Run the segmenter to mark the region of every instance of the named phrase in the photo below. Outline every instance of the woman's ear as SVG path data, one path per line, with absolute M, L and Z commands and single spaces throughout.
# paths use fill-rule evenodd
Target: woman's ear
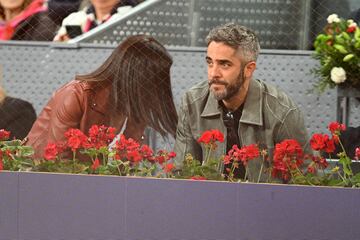
M 253 72 L 255 71 L 256 67 L 256 62 L 254 61 L 250 61 L 252 62 L 248 62 L 245 66 L 244 70 L 244 74 L 245 78 L 252 78 Z

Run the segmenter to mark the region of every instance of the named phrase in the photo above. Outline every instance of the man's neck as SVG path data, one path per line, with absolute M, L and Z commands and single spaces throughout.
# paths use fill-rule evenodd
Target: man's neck
M 237 94 L 230 99 L 226 100 L 222 100 L 223 103 L 227 110 L 228 109 L 230 111 L 234 111 L 240 107 L 244 102 L 246 98 L 248 92 L 249 86 L 250 81 L 246 81 L 241 87 L 239 90 L 238 94 Z

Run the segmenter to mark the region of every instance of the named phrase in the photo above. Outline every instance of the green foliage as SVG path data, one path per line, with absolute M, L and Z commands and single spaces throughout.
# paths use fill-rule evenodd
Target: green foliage
M 319 65 L 312 70 L 311 73 L 318 77 L 319 81 L 314 86 L 317 91 L 321 93 L 327 89 L 325 88 L 333 88 L 340 84 L 346 87 L 352 86 L 350 87 L 360 88 L 360 29 L 353 21 L 341 19 L 329 23 L 325 28 L 325 32 L 318 35 L 315 40 L 314 44 L 315 50 L 313 57 L 319 61 Z M 342 81 L 338 81 L 331 77 L 331 71 L 335 68 L 342 68 L 346 74 L 346 80 Z
M 203 164 L 198 160 L 194 159 L 192 155 L 191 154 L 187 154 L 184 161 L 183 165 L 179 171 L 177 172 L 176 177 L 181 179 L 200 178 L 201 178 L 209 180 L 224 180 L 224 178 L 221 174 L 220 175 L 218 170 L 219 164 L 219 160 L 214 159 L 210 159 Z
M 27 146 L 22 146 L 22 144 L 20 140 L 13 140 L 11 141 L 0 141 L 0 153 L 1 151 L 3 169 L 11 170 L 12 171 L 25 171 L 31 168 L 32 166 L 32 161 L 31 156 L 32 156 L 34 152 L 32 148 Z

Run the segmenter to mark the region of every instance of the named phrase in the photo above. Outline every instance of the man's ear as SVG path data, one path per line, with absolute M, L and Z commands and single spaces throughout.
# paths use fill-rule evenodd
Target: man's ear
M 245 78 L 252 78 L 253 72 L 255 71 L 256 67 L 256 62 L 254 61 L 250 61 L 252 62 L 247 63 L 244 69 L 244 74 Z

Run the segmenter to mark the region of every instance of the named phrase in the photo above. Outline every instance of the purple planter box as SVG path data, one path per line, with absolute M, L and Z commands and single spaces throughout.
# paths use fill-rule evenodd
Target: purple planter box
M 332 239 L 336 240 L 347 239 L 359 239 L 360 235 L 359 221 L 360 217 L 360 189 L 317 187 L 282 185 L 236 183 L 221 182 L 101 176 L 11 172 L 0 172 L 0 239 L 148 239 L 232 239 Z

